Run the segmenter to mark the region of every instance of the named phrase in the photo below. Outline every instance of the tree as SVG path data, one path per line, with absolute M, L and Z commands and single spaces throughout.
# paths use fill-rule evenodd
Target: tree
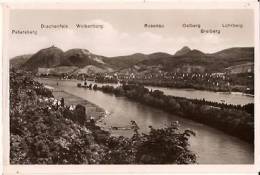
M 140 134 L 138 131 L 138 127 L 133 120 L 131 124 L 135 126 L 135 133 L 132 138 L 116 137 L 109 137 L 107 140 L 106 145 L 109 149 L 104 157 L 103 163 L 120 164 L 183 164 L 191 164 L 196 163 L 196 155 L 189 150 L 189 145 L 188 141 L 190 136 L 195 135 L 194 131 L 188 130 L 183 131 L 185 132 L 179 132 L 179 126 L 178 122 L 173 122 L 170 126 L 160 129 L 155 129 L 150 126 L 151 131 L 147 134 Z
M 86 121 L 86 110 L 84 106 L 79 104 L 77 105 L 76 106 L 74 115 L 77 121 L 82 124 Z
M 140 141 L 139 145 L 137 149 L 136 161 L 137 163 L 152 164 L 190 164 L 196 162 L 196 155 L 188 149 L 189 144 L 188 141 L 190 136 L 196 134 L 190 130 L 185 130 L 183 133 L 179 131 L 179 126 L 178 122 L 174 122 L 169 126 L 165 128 L 159 129 L 155 129 L 152 127 L 149 128 L 151 129 L 149 134 L 144 134 L 140 137 Z

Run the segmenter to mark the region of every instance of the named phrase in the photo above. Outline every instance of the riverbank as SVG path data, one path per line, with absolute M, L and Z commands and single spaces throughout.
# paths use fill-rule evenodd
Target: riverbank
M 166 88 L 186 89 L 203 90 L 214 92 L 239 92 L 253 95 L 254 93 L 254 89 L 253 82 L 249 82 L 245 84 L 241 85 L 237 84 L 229 84 L 229 80 L 228 82 L 220 83 L 216 80 L 208 82 L 209 81 L 204 82 L 206 81 L 201 82 L 195 81 L 191 78 L 192 79 L 183 79 L 183 77 L 180 78 L 182 79 L 176 80 L 172 80 L 162 81 L 161 79 L 145 80 L 128 80 L 124 81 L 124 80 L 120 81 L 121 84 L 137 84 L 145 86 L 150 86 Z M 97 83 L 116 83 L 119 81 L 103 81 L 97 80 Z M 237 80 L 232 80 L 238 82 L 240 82 Z M 223 82 L 223 79 L 219 80 Z
M 164 88 L 170 88 L 183 90 L 187 89 L 196 90 L 213 92 L 222 93 L 236 93 L 244 95 L 253 97 L 254 95 L 254 89 L 249 90 L 248 91 L 246 86 L 241 87 L 233 86 L 235 87 L 225 88 L 217 88 L 214 86 L 210 87 L 198 86 L 200 85 L 194 86 L 191 85 L 187 86 L 180 86 L 174 85 L 171 83 L 160 83 L 156 82 L 152 83 L 151 82 L 135 81 L 130 81 L 126 83 L 131 84 L 131 83 L 135 84 L 138 84 L 146 86 Z M 48 78 L 60 80 L 72 80 L 83 81 L 85 80 L 74 78 L 66 79 L 62 79 L 56 76 L 43 76 L 38 78 Z M 93 85 L 94 83 L 107 84 L 118 84 L 118 82 L 116 81 L 93 81 Z M 125 83 L 127 82 L 122 82 Z
M 100 129 L 93 120 L 86 120 L 85 107 L 78 103 L 75 108 L 65 105 L 62 100 L 59 102 L 54 98 L 63 97 L 67 98 L 67 104 L 73 104 L 80 101 L 83 102 L 81 98 L 75 97 L 62 92 L 55 94 L 53 86 L 49 86 L 49 90 L 44 85 L 36 81 L 30 76 L 26 76 L 24 72 L 16 72 L 10 69 L 10 164 L 16 165 L 29 164 L 50 164 L 54 165 L 63 164 L 141 164 L 191 164 L 196 163 L 196 156 L 189 148 L 189 139 L 193 132 L 192 130 L 179 131 L 177 122 L 168 127 L 161 129 L 151 129 L 150 133 L 145 135 L 139 133 L 136 125 L 135 134 L 132 138 L 118 137 L 111 137 L 107 132 Z M 68 98 L 74 99 L 68 102 Z M 159 152 L 149 151 L 151 150 L 156 150 Z M 133 120 L 131 124 L 136 124 Z
M 184 97 L 190 99 L 196 99 L 201 100 L 205 99 L 207 101 L 234 105 L 240 105 L 242 106 L 250 103 L 254 103 L 254 97 L 249 95 L 237 93 L 223 92 L 215 92 L 203 90 L 185 89 L 166 88 L 158 87 L 145 86 L 146 88 L 154 90 L 158 90 L 163 91 L 165 95 L 169 95 L 173 96 Z M 68 80 L 66 79 L 48 78 L 37 78 L 39 81 L 44 80 L 52 80 L 56 82 L 58 81 L 63 82 L 73 82 L 77 85 L 79 83 L 83 84 L 83 82 L 75 79 Z M 123 85 L 121 84 L 111 84 L 107 83 L 107 84 L 96 83 L 92 81 L 87 81 L 87 86 L 96 84 L 99 86 L 103 86 L 108 85 L 116 87 L 119 85 Z
M 54 98 L 59 100 L 62 98 L 63 98 L 66 106 L 75 106 L 78 104 L 85 106 L 87 118 L 90 118 L 95 120 L 93 121 L 97 121 L 106 116 L 105 112 L 106 111 L 102 108 L 82 98 L 76 96 L 64 91 L 56 84 L 45 83 L 45 86 L 49 87 L 50 91 L 51 90 L 54 97 Z
M 232 136 L 231 135 L 201 123 L 187 119 L 169 112 L 164 111 L 148 105 L 142 104 L 136 101 L 120 96 L 119 97 L 112 94 L 104 93 L 101 91 L 95 91 L 88 88 L 77 88 L 77 84 L 83 82 L 72 80 L 64 80 L 42 79 L 38 81 L 43 83 L 48 82 L 55 84 L 58 82 L 60 87 L 65 91 L 79 97 L 87 100 L 105 109 L 110 115 L 102 119 L 102 123 L 107 127 L 114 126 L 128 126 L 131 120 L 136 121 L 140 129 L 138 132 L 148 134 L 149 132 L 149 126 L 153 126 L 155 128 L 165 128 L 170 122 L 178 121 L 181 126 L 182 131 L 188 128 L 192 130 L 196 133 L 195 137 L 192 136 L 189 140 L 191 150 L 198 155 L 198 164 L 251 164 L 254 160 L 254 150 L 252 145 L 247 143 L 240 139 Z M 111 136 L 132 138 L 133 131 L 117 130 L 110 129 Z M 197 94 L 203 97 L 205 95 L 214 95 L 214 93 L 202 94 L 196 91 Z M 225 97 L 233 99 L 240 96 L 228 95 Z M 193 90 L 187 92 L 188 97 L 194 94 Z M 90 84 L 95 85 L 91 82 L 87 82 L 89 86 Z M 174 90 L 171 94 L 175 94 Z M 101 87 L 101 84 L 97 85 Z
M 140 85 L 125 85 L 117 87 L 110 86 L 106 85 L 108 86 L 97 87 L 96 90 L 100 90 L 105 93 L 109 93 L 118 96 L 124 96 L 130 99 L 155 108 L 183 117 L 210 126 L 219 130 L 248 142 L 252 144 L 254 143 L 254 104 L 249 104 L 242 106 L 229 105 L 209 102 L 204 100 L 193 100 L 185 98 L 165 95 L 162 91 L 156 90 L 152 91 Z

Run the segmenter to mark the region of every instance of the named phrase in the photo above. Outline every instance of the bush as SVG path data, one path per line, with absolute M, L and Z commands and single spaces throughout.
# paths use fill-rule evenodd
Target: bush
M 34 81 L 23 74 L 10 71 L 10 164 L 109 164 L 132 164 L 155 163 L 174 163 L 178 164 L 195 163 L 196 157 L 188 148 L 188 141 L 191 131 L 180 132 L 176 124 L 164 129 L 155 129 L 151 128 L 150 134 L 138 134 L 138 127 L 133 120 L 132 125 L 135 132 L 133 138 L 117 137 L 111 137 L 108 132 L 104 131 L 93 122 L 89 123 L 85 122 L 86 118 L 85 107 L 81 105 L 77 105 L 74 111 L 65 106 L 56 108 L 48 96 L 52 96 L 44 87 L 44 86 Z
M 116 137 L 109 137 L 106 143 L 109 151 L 106 154 L 105 158 L 101 163 L 118 164 L 191 164 L 196 163 L 196 155 L 188 149 L 189 145 L 188 141 L 190 136 L 196 134 L 189 130 L 185 130 L 184 132 L 180 132 L 178 123 L 174 122 L 169 126 L 165 128 L 159 129 L 149 128 L 151 129 L 149 134 L 140 134 L 137 129 L 132 138 Z

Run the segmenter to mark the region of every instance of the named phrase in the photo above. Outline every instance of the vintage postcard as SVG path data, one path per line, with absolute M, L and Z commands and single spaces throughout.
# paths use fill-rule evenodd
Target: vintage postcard
M 69 4 L 4 4 L 3 83 L 4 167 L 5 173 L 55 173 L 120 172 L 256 172 L 259 161 L 259 121 L 256 117 L 259 112 L 258 80 L 259 72 L 259 20 L 258 3 L 254 1 L 217 3 L 213 2 L 185 2 L 180 3 L 168 2 L 103 3 Z

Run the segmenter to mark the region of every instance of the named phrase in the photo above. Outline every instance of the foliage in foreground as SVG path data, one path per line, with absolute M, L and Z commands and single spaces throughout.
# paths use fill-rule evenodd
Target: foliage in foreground
M 188 130 L 181 132 L 177 123 L 173 123 L 168 127 L 160 129 L 155 129 L 151 127 L 151 131 L 147 134 L 140 134 L 136 125 L 133 137 L 129 138 L 121 137 L 112 137 L 106 132 L 102 130 L 92 122 L 87 122 L 82 114 L 82 110 L 68 110 L 67 106 L 59 107 L 53 104 L 52 93 L 23 72 L 17 72 L 11 69 L 10 74 L 10 163 L 13 164 L 185 164 L 196 163 L 196 157 L 194 153 L 189 150 L 189 137 L 195 133 Z M 131 124 L 136 124 L 133 120 Z
M 151 127 L 149 134 L 141 134 L 136 130 L 132 138 L 128 139 L 123 137 L 110 137 L 105 144 L 109 149 L 108 153 L 102 163 L 125 164 L 133 163 L 140 164 L 189 164 L 196 163 L 196 156 L 188 148 L 188 140 L 191 135 L 195 135 L 195 133 L 189 130 L 185 130 L 184 132 L 179 132 L 179 126 L 176 121 L 169 126 L 165 128 L 161 129 L 155 129 Z

